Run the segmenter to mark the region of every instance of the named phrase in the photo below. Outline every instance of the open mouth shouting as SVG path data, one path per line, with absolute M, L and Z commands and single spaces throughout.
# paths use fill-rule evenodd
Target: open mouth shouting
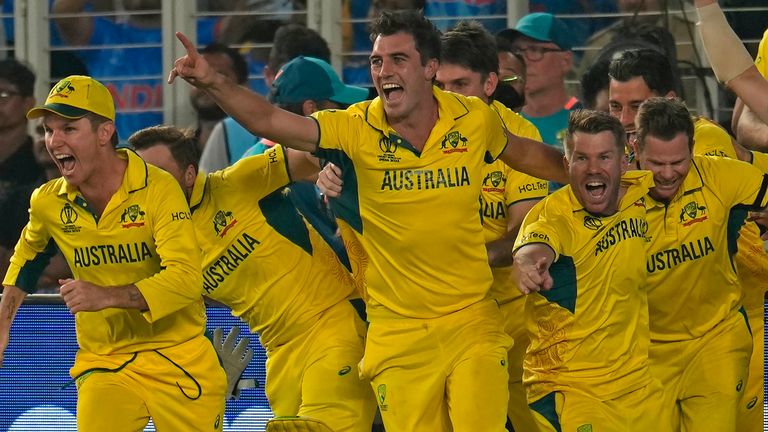
M 388 103 L 397 102 L 402 99 L 404 92 L 403 87 L 397 84 L 393 83 L 383 83 L 382 86 L 383 96 Z
M 582 204 L 587 211 L 596 215 L 607 215 L 612 213 L 616 210 L 612 208 L 616 201 L 614 198 L 615 190 L 610 189 L 608 179 L 601 177 L 593 177 L 584 182 L 580 187 Z
M 599 181 L 589 181 L 585 186 L 586 191 L 589 196 L 595 199 L 602 199 L 605 195 L 607 187 L 605 182 Z
M 75 157 L 69 154 L 62 153 L 58 153 L 54 155 L 54 159 L 60 171 L 63 176 L 68 176 L 72 174 L 74 170 L 76 162 Z

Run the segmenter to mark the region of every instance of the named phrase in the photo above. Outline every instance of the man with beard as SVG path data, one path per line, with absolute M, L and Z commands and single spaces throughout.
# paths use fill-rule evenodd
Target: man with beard
M 657 403 L 662 391 L 660 383 L 651 376 L 648 363 L 649 333 L 645 265 L 636 257 L 645 255 L 647 247 L 645 197 L 653 183 L 651 173 L 642 171 L 627 171 L 627 159 L 624 153 L 624 131 L 617 120 L 602 112 L 581 110 L 571 113 L 565 142 L 566 156 L 564 162 L 569 172 L 570 184 L 541 201 L 527 215 L 515 244 L 514 265 L 520 290 L 527 294 L 524 323 L 531 340 L 524 361 L 524 381 L 530 407 L 540 431 L 589 430 L 634 431 L 669 430 Z
M 508 417 L 515 430 L 528 430 L 534 427 L 533 419 L 527 406 L 525 392 L 522 385 L 522 363 L 528 340 L 523 324 L 524 296 L 514 287 L 510 278 L 512 267 L 512 247 L 523 219 L 528 211 L 548 193 L 548 185 L 546 181 L 524 174 L 511 168 L 498 159 L 485 167 L 480 201 L 484 236 L 493 278 L 489 296 L 496 300 L 502 313 L 505 332 L 514 339 L 514 345 L 508 353 L 509 393 Z M 502 85 L 501 80 L 524 69 L 524 63 L 510 64 L 509 59 L 516 60 L 515 55 L 494 46 L 494 38 L 477 22 L 463 21 L 441 36 L 443 55 L 436 77 L 437 83 L 440 88 L 468 96 L 478 97 L 493 107 L 499 114 L 508 130 L 517 135 L 537 140 L 542 139 L 535 127 L 530 122 L 495 100 L 501 87 L 514 93 L 513 85 L 523 86 L 521 81 Z
M 674 429 L 735 431 L 740 402 L 743 396 L 752 347 L 751 329 L 744 309 L 740 277 L 743 270 L 733 258 L 738 249 L 737 238 L 750 210 L 763 209 L 768 202 L 768 176 L 752 165 L 728 158 L 695 155 L 694 125 L 689 112 L 683 103 L 676 99 L 653 97 L 642 103 L 636 117 L 637 158 L 640 168 L 652 171 L 655 184 L 646 199 L 650 241 L 646 261 L 651 343 L 649 351 L 651 371 L 665 386 L 664 409 L 672 409 Z
M 528 174 L 565 182 L 560 152 L 541 143 L 507 133 L 499 117 L 485 102 L 437 89 L 432 84 L 440 59 L 439 31 L 417 11 L 385 11 L 373 22 L 371 33 L 374 44 L 370 59 L 371 78 L 380 96 L 344 110 L 323 110 L 305 118 L 275 107 L 262 98 L 214 72 L 184 35 L 177 33 L 188 54 L 176 60 L 168 82 L 178 77 L 209 92 L 225 109 L 255 134 L 343 165 L 347 195 L 340 198 L 340 217 L 345 218 L 366 252 L 370 263 L 365 271 L 368 332 L 360 375 L 372 382 L 387 431 L 441 430 L 501 432 L 504 428 L 507 406 L 507 353 L 512 341 L 502 330 L 498 305 L 486 296 L 492 282 L 477 204 L 482 188 L 483 166 L 497 157 Z
M 630 141 L 635 144 L 636 119 L 639 106 L 646 100 L 654 96 L 674 97 L 672 68 L 666 57 L 654 49 L 637 49 L 623 52 L 610 63 L 609 103 L 611 115 L 619 119 L 630 137 Z M 743 303 L 753 331 L 754 346 L 763 347 L 763 299 L 768 286 L 768 255 L 764 250 L 758 227 L 752 223 L 747 223 L 740 229 L 737 243 L 738 249 L 735 260 L 743 293 Z M 734 143 L 729 135 L 718 125 L 703 117 L 694 117 L 693 154 L 723 157 L 751 161 L 763 171 L 764 155 L 747 151 Z M 744 390 L 745 400 L 742 404 L 743 414 L 740 419 L 750 418 L 754 425 L 762 422 L 762 377 L 763 353 L 761 349 L 753 352 L 749 377 Z M 737 430 L 750 430 L 754 428 L 745 426 Z M 652 311 L 656 305 L 651 304 Z M 666 298 L 659 301 L 666 302 Z

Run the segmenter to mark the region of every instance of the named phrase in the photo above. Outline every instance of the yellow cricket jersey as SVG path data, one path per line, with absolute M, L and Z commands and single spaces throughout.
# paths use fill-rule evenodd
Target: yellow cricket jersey
M 523 381 L 526 386 L 528 400 L 532 402 L 555 390 L 575 389 L 601 400 L 612 399 L 647 385 L 651 379 L 648 369 L 649 334 L 648 329 L 648 307 L 645 282 L 646 272 L 643 263 L 637 258 L 646 255 L 648 226 L 644 201 L 648 191 L 654 184 L 649 171 L 629 171 L 622 178 L 622 185 L 627 188 L 619 204 L 619 212 L 607 217 L 595 217 L 586 211 L 568 186 L 555 192 L 536 205 L 526 217 L 515 244 L 515 250 L 527 244 L 542 243 L 551 247 L 557 256 L 549 270 L 554 282 L 551 290 L 528 295 L 525 306 L 526 322 L 530 343 L 524 359 Z
M 277 144 L 263 154 L 244 158 L 234 165 L 206 176 L 198 174 L 190 201 L 196 235 L 203 252 L 203 294 L 230 307 L 233 314 L 247 321 L 252 331 L 259 333 L 262 344 L 268 349 L 282 344 L 311 327 L 325 310 L 351 296 L 355 290 L 352 278 L 325 241 L 303 219 L 284 192 L 283 187 L 291 183 L 283 148 Z
M 703 117 L 694 117 L 694 144 L 693 153 L 697 155 L 725 157 L 733 159 L 738 159 L 730 136 L 727 131 L 713 121 Z
M 756 151 L 752 151 L 752 159 L 751 163 L 760 170 L 764 172 L 768 172 L 768 154 L 762 152 Z
M 539 200 L 548 195 L 548 181 L 536 178 L 513 169 L 498 159 L 485 167 L 480 201 L 481 209 L 481 218 L 486 243 L 497 239 L 508 232 L 508 213 L 509 207 L 518 202 L 530 200 Z M 529 121 L 497 101 L 490 104 L 500 115 L 508 131 L 519 136 L 541 141 L 541 136 L 535 126 Z M 502 304 L 524 295 L 515 287 L 511 277 L 511 266 L 491 268 L 493 276 L 493 282 L 490 292 L 490 296 Z
M 734 258 L 740 283 L 742 287 L 742 303 L 749 317 L 754 318 L 762 317 L 764 304 L 764 296 L 768 288 L 768 255 L 765 251 L 758 226 L 754 223 L 748 221 L 740 230 L 737 243 L 738 251 Z M 719 156 L 733 159 L 737 159 L 731 136 L 718 125 L 708 119 L 697 118 L 695 123 L 693 155 L 702 155 Z M 752 164 L 763 172 L 768 172 L 768 155 L 758 152 L 752 152 L 753 157 Z
M 655 341 L 680 341 L 700 337 L 740 307 L 741 290 L 732 258 L 737 249 L 737 237 L 750 208 L 765 206 L 768 201 L 765 191 L 768 181 L 758 169 L 743 162 L 718 157 L 694 156 L 689 173 L 672 201 L 666 205 L 651 198 L 646 200 L 651 241 L 647 261 L 651 338 Z
M 765 77 L 768 78 L 768 30 L 766 30 L 761 41 L 759 45 L 756 59 L 755 64 L 760 73 Z
M 312 114 L 321 127 L 317 155 L 340 166 L 344 177 L 344 189 L 341 198 L 334 201 L 334 210 L 339 218 L 347 222 L 367 253 L 368 261 L 365 273 L 369 318 L 375 318 L 378 313 L 394 313 L 401 316 L 419 318 L 439 317 L 462 309 L 485 298 L 492 280 L 485 249 L 479 207 L 485 164 L 491 162 L 500 154 L 507 142 L 503 126 L 497 113 L 481 100 L 442 91 L 436 88 L 433 93 L 439 107 L 439 117 L 422 151 L 417 151 L 389 125 L 380 98 L 356 104 L 344 111 L 322 111 Z
M 118 150 L 119 156 L 129 161 L 121 186 L 111 199 L 100 218 L 92 212 L 78 190 L 61 178 L 49 181 L 33 192 L 30 204 L 30 219 L 17 245 L 3 284 L 17 286 L 32 293 L 43 266 L 38 264 L 50 242 L 54 242 L 66 259 L 75 278 L 103 286 L 136 285 L 150 307 L 145 313 L 131 309 L 108 308 L 97 312 L 80 312 L 75 315 L 77 338 L 82 350 L 101 355 L 129 353 L 173 346 L 203 334 L 205 324 L 205 312 L 200 292 L 200 256 L 186 200 L 176 180 L 166 172 L 146 163 L 131 150 Z

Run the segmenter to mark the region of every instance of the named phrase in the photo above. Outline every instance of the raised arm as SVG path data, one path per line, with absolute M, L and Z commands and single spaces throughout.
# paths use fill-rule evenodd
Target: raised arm
M 749 149 L 764 152 L 768 151 L 768 123 L 760 120 L 749 107 L 744 106 L 734 128 L 736 133 L 738 142 L 745 147 Z M 740 99 L 736 101 L 739 104 Z
M 175 61 L 174 66 L 169 75 L 168 82 L 172 84 L 177 76 L 193 85 L 208 92 L 221 107 L 254 135 L 267 138 L 291 148 L 306 151 L 315 151 L 319 137 L 319 129 L 315 120 L 288 112 L 272 105 L 263 97 L 216 72 L 198 52 L 193 43 L 183 33 L 177 32 L 176 36 L 186 49 L 187 54 Z
M 694 0 L 699 16 L 697 27 L 702 39 L 706 53 L 718 80 L 735 92 L 760 120 L 768 123 L 768 83 L 755 66 L 751 57 L 738 37 L 730 27 L 716 0 Z

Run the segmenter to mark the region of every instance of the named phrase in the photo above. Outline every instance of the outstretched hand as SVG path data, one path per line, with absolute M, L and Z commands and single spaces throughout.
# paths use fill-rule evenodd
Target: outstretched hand
M 541 257 L 535 261 L 526 259 L 521 259 L 515 257 L 513 277 L 516 279 L 518 288 L 523 294 L 530 294 L 534 292 L 546 291 L 552 288 L 553 284 L 553 280 L 549 272 L 549 259 Z
M 181 32 L 175 32 L 176 36 L 186 50 L 187 54 L 177 59 L 174 63 L 174 67 L 170 72 L 168 78 L 168 83 L 172 84 L 176 77 L 180 77 L 191 84 L 196 87 L 202 88 L 210 86 L 214 81 L 217 73 L 200 54 L 194 44 Z

